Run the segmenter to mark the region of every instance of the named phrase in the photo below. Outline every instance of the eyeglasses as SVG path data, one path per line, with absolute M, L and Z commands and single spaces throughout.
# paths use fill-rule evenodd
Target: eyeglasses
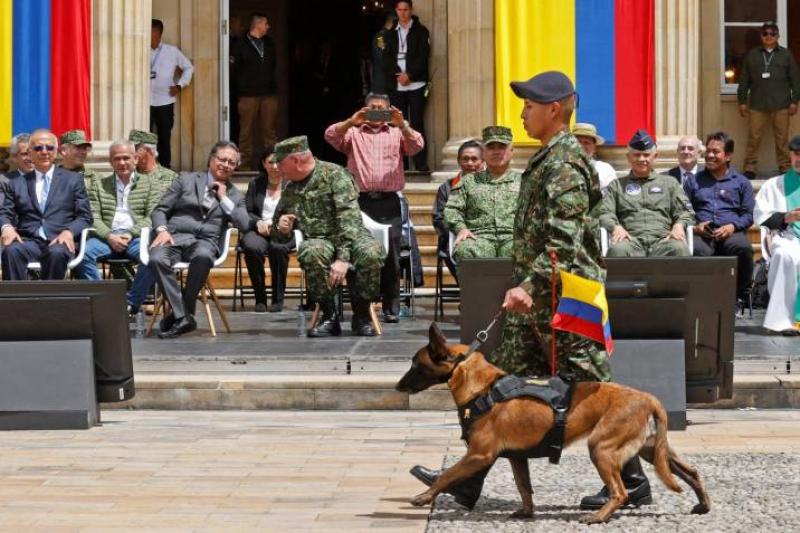
M 778 33 L 773 31 L 765 31 L 760 34 L 764 37 L 774 37 L 778 36 Z
M 215 155 L 215 159 L 219 162 L 226 165 L 230 166 L 235 167 L 238 165 L 238 160 L 235 160 L 227 158 L 223 158 L 217 157 Z
M 30 147 L 36 152 L 41 152 L 45 151 L 50 152 L 54 152 L 57 148 L 53 145 L 37 145 Z

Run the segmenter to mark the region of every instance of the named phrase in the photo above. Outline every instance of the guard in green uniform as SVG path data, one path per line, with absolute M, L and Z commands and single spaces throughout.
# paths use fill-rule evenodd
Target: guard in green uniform
M 690 256 L 685 229 L 694 223 L 694 212 L 680 184 L 670 176 L 656 173 L 652 168 L 657 156 L 656 144 L 646 131 L 639 129 L 629 142 L 628 159 L 632 169 L 628 176 L 612 181 L 599 208 L 600 224 L 609 233 L 609 248 L 607 253 L 608 257 L 686 256 Z
M 158 153 L 157 148 L 158 136 L 154 133 L 139 130 L 130 130 L 128 139 L 135 144 L 138 158 L 137 167 L 137 173 L 149 176 L 160 185 L 162 194 L 179 178 L 178 174 L 170 169 L 159 164 L 157 160 Z
M 61 135 L 60 142 L 59 152 L 61 159 L 59 167 L 81 174 L 84 178 L 85 183 L 88 190 L 92 180 L 96 174 L 93 170 L 85 167 L 86 160 L 92 149 L 92 144 L 86 137 L 86 133 L 82 130 L 77 129 L 68 131 Z
M 447 227 L 456 234 L 454 256 L 456 264 L 465 258 L 481 258 L 510 257 L 513 243 L 513 222 L 516 211 L 520 185 L 520 174 L 509 168 L 513 152 L 512 132 L 508 127 L 490 126 L 483 129 L 484 156 L 486 169 L 464 176 L 454 190 L 444 209 L 444 220 Z
M 336 287 L 347 278 L 352 297 L 353 317 L 351 325 L 354 333 L 363 336 L 376 335 L 370 319 L 369 306 L 378 298 L 380 286 L 380 273 L 386 253 L 381 244 L 374 239 L 363 223 L 358 204 L 358 191 L 353 177 L 341 166 L 315 159 L 308 146 L 307 137 L 301 136 L 283 140 L 275 145 L 274 158 L 280 171 L 289 181 L 283 192 L 274 215 L 272 234 L 280 242 L 288 242 L 293 228 L 302 231 L 303 240 L 298 250 L 298 259 L 306 274 L 309 299 L 320 304 L 321 316 L 318 324 L 308 332 L 308 337 L 325 337 L 342 333 L 334 300 Z

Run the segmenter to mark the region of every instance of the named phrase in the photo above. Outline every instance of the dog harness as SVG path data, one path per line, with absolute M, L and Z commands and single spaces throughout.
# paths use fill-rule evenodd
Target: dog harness
M 508 458 L 535 458 L 548 457 L 551 463 L 559 464 L 563 448 L 567 414 L 571 402 L 573 387 L 558 377 L 551 378 L 547 381 L 508 375 L 498 379 L 487 394 L 477 397 L 458 409 L 459 420 L 462 428 L 462 439 L 468 443 L 470 431 L 474 423 L 491 410 L 495 404 L 518 398 L 531 398 L 546 403 L 554 410 L 554 424 L 538 444 L 528 450 L 506 450 L 499 455 Z

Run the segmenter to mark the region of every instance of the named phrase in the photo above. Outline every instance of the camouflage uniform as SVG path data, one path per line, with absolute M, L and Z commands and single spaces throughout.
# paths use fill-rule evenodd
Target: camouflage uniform
M 520 173 L 509 169 L 499 178 L 493 178 L 487 169 L 463 177 L 445 206 L 444 213 L 445 224 L 455 235 L 464 229 L 469 229 L 477 238 L 462 240 L 455 249 L 454 258 L 457 263 L 466 258 L 511 257 L 513 238 L 513 221 L 520 189 Z
M 77 129 L 68 131 L 62 134 L 60 138 L 60 142 L 61 146 L 69 144 L 77 146 L 88 145 L 91 147 L 91 143 L 86 137 L 86 133 L 82 130 Z M 92 181 L 97 174 L 91 169 L 81 166 L 74 168 L 68 169 L 61 164 L 58 164 L 59 168 L 63 168 L 80 174 L 84 177 L 84 181 L 87 191 L 91 186 Z
M 310 301 L 332 304 L 334 293 L 328 284 L 330 267 L 336 259 L 352 263 L 355 273 L 347 280 L 354 298 L 369 302 L 377 300 L 380 284 L 380 273 L 386 254 L 381 244 L 374 239 L 363 224 L 357 200 L 358 194 L 354 179 L 343 167 L 316 159 L 316 165 L 310 176 L 300 182 L 289 182 L 285 187 L 273 218 L 273 237 L 279 242 L 287 242 L 291 237 L 280 233 L 277 229 L 280 217 L 285 214 L 295 214 L 297 227 L 303 232 L 303 241 L 298 251 L 298 259 L 306 274 Z
M 605 273 L 599 244 L 597 220 L 588 214 L 601 199 L 597 174 L 575 137 L 565 131 L 560 131 L 531 160 L 522 176 L 519 199 L 514 225 L 513 260 L 514 282 L 526 289 L 534 300 L 530 314 L 508 313 L 500 345 L 491 355 L 489 359 L 509 373 L 543 376 L 550 374 L 552 299 L 551 281 L 552 269 L 549 251 L 555 252 L 558 268 L 595 280 L 604 281 Z M 557 370 L 564 379 L 575 380 L 608 381 L 611 376 L 606 354 L 595 341 L 570 333 L 558 332 L 556 338 Z
M 162 195 L 173 183 L 179 179 L 179 174 L 157 163 L 156 168 L 149 172 L 140 171 L 137 167 L 137 172 L 143 175 L 149 176 L 160 185 Z M 158 136 L 154 133 L 148 131 L 138 130 L 130 130 L 128 140 L 134 143 L 138 147 L 142 144 L 147 144 L 155 147 L 158 142 Z
M 652 172 L 647 178 L 639 178 L 631 174 L 625 177 L 612 181 L 599 208 L 600 223 L 608 232 L 610 237 L 614 227 L 620 225 L 630 234 L 631 238 L 609 246 L 607 256 L 613 257 L 678 256 L 690 256 L 686 241 L 664 240 L 674 224 L 680 222 L 687 226 L 694 224 L 694 212 L 681 186 L 673 177 Z

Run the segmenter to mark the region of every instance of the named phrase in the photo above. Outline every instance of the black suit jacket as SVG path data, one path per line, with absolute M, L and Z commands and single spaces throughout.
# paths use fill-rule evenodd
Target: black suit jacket
M 0 212 L 0 227 L 11 223 L 23 238 L 36 238 L 40 227 L 44 227 L 46 237 L 49 241 L 66 229 L 70 230 L 77 240 L 83 230 L 92 226 L 93 218 L 83 178 L 80 174 L 56 167 L 53 174 L 46 206 L 43 212 L 36 197 L 36 171 L 13 178 L 9 182 Z
M 681 181 L 682 170 L 680 166 L 675 167 L 671 168 L 668 172 L 669 175 L 675 178 L 680 185 Z M 698 173 L 704 170 L 704 165 L 698 164 Z
M 420 22 L 417 16 L 413 16 L 413 23 L 408 33 L 407 40 L 406 65 L 406 71 L 412 82 L 427 82 L 429 78 L 430 38 L 428 29 Z M 387 89 L 396 91 L 397 83 L 396 74 L 400 72 L 397 62 L 399 43 L 399 38 L 397 30 L 397 21 L 394 27 L 384 34 L 385 47 L 383 53 L 383 72 Z
M 231 215 L 226 214 L 217 201 L 209 211 L 201 205 L 208 186 L 206 172 L 182 175 L 164 194 L 151 215 L 153 227 L 166 226 L 176 245 L 189 245 L 198 240 L 202 240 L 212 244 L 215 250 L 219 253 L 219 242 L 224 226 L 231 222 L 242 232 L 247 231 L 248 219 L 243 196 L 229 180 L 227 187 L 227 195 L 235 206 Z
M 268 184 L 267 176 L 260 174 L 258 177 L 254 178 L 248 183 L 248 187 L 245 196 L 245 201 L 249 222 L 248 231 L 255 231 L 257 222 L 261 219 L 262 212 Z

